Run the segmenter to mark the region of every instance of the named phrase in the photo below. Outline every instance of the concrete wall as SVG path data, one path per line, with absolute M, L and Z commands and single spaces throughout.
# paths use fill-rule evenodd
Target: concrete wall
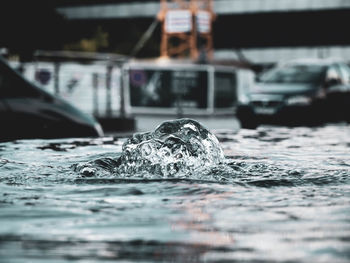
M 317 10 L 326 10 L 350 8 L 350 0 L 214 0 L 214 10 L 219 15 L 272 12 L 306 11 Z M 138 17 L 155 17 L 160 8 L 159 1 L 149 2 L 140 2 L 108 4 L 101 4 L 81 6 L 63 7 L 57 8 L 57 11 L 65 16 L 69 19 L 110 19 Z

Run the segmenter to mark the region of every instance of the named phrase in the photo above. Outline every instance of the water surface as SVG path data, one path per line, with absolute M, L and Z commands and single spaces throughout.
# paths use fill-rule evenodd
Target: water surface
M 111 160 L 117 160 L 120 155 L 126 138 L 43 140 L 24 140 L 0 144 L 0 262 L 111 262 L 115 261 L 134 262 L 350 262 L 350 126 L 346 124 L 330 124 L 322 127 L 310 128 L 305 127 L 289 128 L 263 126 L 256 130 L 224 131 L 213 131 L 218 138 L 226 156 L 226 163 L 212 168 L 209 173 L 190 173 L 187 178 L 152 178 L 136 175 L 125 178 L 113 173 Z M 82 173 L 77 170 L 77 165 L 91 164 L 92 173 Z

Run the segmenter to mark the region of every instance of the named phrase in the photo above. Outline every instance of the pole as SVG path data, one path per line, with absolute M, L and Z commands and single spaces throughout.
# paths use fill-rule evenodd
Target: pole
M 108 65 L 107 67 L 106 78 L 106 115 L 107 117 L 111 117 L 112 113 L 112 109 L 111 94 L 111 78 L 113 67 L 112 65 Z
M 146 31 L 142 36 L 136 45 L 133 49 L 130 56 L 133 57 L 135 57 L 145 44 L 150 38 L 151 37 L 159 22 L 158 18 L 155 18 L 151 25 L 149 27 Z
M 99 115 L 98 110 L 98 73 L 93 73 L 92 77 L 93 87 L 93 114 L 96 118 Z
M 59 62 L 55 62 L 54 65 L 54 91 L 56 95 L 59 94 L 59 76 L 60 64 Z
M 122 65 L 120 68 L 120 79 L 119 83 L 120 97 L 120 117 L 123 118 L 126 116 L 125 105 L 125 89 L 126 87 L 124 78 L 127 77 L 127 72 Z

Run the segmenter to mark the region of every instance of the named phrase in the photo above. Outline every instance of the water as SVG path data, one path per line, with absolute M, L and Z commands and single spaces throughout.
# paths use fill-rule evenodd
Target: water
M 137 133 L 125 142 L 122 149 L 122 154 L 115 165 L 117 168 L 115 172 L 120 177 L 133 178 L 138 177 L 152 179 L 156 178 L 163 179 L 168 178 L 195 179 L 197 174 L 204 173 L 216 166 L 225 163 L 224 154 L 216 137 L 206 128 L 198 122 L 191 119 L 181 119 L 179 120 L 165 121 L 152 132 Z
M 293 128 L 263 126 L 256 130 L 224 131 L 213 131 L 219 140 L 226 159 L 209 165 L 204 169 L 189 169 L 185 178 L 182 173 L 162 174 L 155 177 L 145 175 L 144 171 L 136 170 L 128 176 L 118 174 L 118 158 L 124 154 L 122 147 L 127 138 L 109 137 L 99 139 L 25 140 L 0 144 L 0 262 L 234 262 L 350 262 L 350 125 L 341 123 L 312 128 L 303 127 Z

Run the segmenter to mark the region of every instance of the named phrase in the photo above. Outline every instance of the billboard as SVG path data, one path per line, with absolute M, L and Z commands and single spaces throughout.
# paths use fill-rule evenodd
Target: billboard
M 209 33 L 211 29 L 211 15 L 209 12 L 205 11 L 198 11 L 196 19 L 197 21 L 197 29 L 199 33 Z
M 190 32 L 192 29 L 192 15 L 190 11 L 188 10 L 174 10 L 172 11 L 168 11 L 165 18 L 165 31 L 168 33 L 183 33 Z

